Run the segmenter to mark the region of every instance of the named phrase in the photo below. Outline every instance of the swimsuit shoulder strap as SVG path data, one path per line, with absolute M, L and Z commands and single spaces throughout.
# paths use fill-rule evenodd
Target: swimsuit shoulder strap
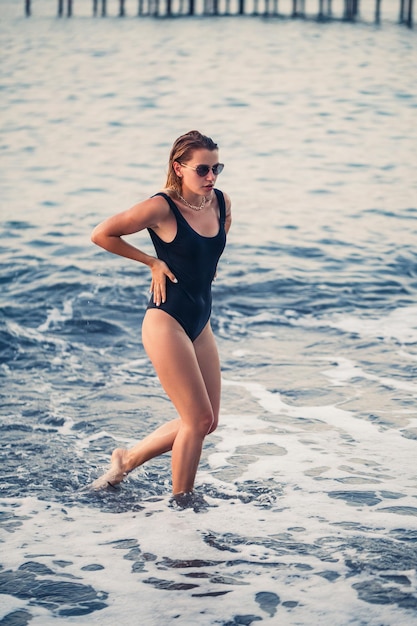
M 223 227 L 225 225 L 226 215 L 226 208 L 225 203 L 224 196 L 223 192 L 218 189 L 215 188 L 214 191 L 216 195 L 218 201 L 220 213 L 220 221 Z
M 178 208 L 172 199 L 169 195 L 163 192 L 159 192 L 155 194 L 151 197 L 160 196 L 162 196 L 168 203 L 170 207 L 173 211 L 176 216 L 180 215 L 181 219 L 183 217 L 180 212 Z

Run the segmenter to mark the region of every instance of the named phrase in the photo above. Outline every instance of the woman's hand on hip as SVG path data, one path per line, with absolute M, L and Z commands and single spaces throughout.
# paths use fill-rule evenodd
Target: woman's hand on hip
M 166 282 L 167 278 L 176 284 L 178 281 L 165 262 L 156 258 L 151 267 L 152 277 L 150 291 L 153 295 L 153 301 L 156 306 L 158 306 L 166 301 Z

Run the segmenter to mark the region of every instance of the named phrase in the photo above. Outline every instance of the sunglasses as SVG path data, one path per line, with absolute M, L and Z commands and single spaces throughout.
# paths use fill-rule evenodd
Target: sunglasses
M 179 165 L 186 167 L 195 171 L 199 177 L 206 177 L 210 170 L 212 171 L 215 176 L 216 176 L 222 172 L 224 168 L 224 164 L 218 163 L 212 166 L 202 164 L 195 167 L 182 163 Z

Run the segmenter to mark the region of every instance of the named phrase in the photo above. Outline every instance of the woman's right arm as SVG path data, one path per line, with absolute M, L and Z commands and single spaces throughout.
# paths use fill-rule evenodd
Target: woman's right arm
M 134 246 L 125 241 L 122 237 L 128 235 L 138 232 L 147 228 L 155 228 L 164 216 L 159 198 L 157 199 L 152 198 L 136 205 L 127 210 L 108 218 L 95 227 L 92 233 L 91 238 L 92 242 L 110 252 L 145 264 L 151 266 L 154 258 L 146 254 Z
M 157 229 L 169 213 L 169 207 L 163 199 L 158 196 L 144 201 L 125 211 L 108 218 L 94 228 L 91 237 L 92 242 L 110 252 L 145 264 L 151 269 L 152 275 L 151 289 L 154 301 L 158 305 L 166 300 L 166 277 L 176 283 L 176 278 L 164 261 L 147 254 L 124 240 L 123 236 L 135 233 L 148 228 Z

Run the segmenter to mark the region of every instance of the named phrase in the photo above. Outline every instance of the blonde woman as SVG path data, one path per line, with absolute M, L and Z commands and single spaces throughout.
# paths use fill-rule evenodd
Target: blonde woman
M 211 305 L 211 286 L 231 223 L 231 204 L 228 196 L 215 188 L 216 181 L 224 166 L 219 161 L 218 146 L 213 140 L 197 131 L 191 131 L 175 140 L 170 154 L 166 186 L 164 190 L 125 211 L 107 219 L 96 227 L 92 234 L 92 241 L 108 251 L 147 265 L 151 272 L 151 296 L 142 324 L 142 338 L 145 349 L 155 369 L 162 386 L 176 409 L 178 417 L 162 425 L 130 449 L 115 449 L 112 454 L 110 469 L 91 485 L 95 489 L 114 487 L 130 472 L 147 461 L 168 451 L 172 451 L 172 488 L 174 500 L 181 506 L 192 506 L 195 479 L 205 437 L 217 428 L 220 404 L 220 366 L 217 348 L 210 323 Z M 149 232 L 157 256 L 150 256 L 124 240 L 123 236 L 145 230 Z

